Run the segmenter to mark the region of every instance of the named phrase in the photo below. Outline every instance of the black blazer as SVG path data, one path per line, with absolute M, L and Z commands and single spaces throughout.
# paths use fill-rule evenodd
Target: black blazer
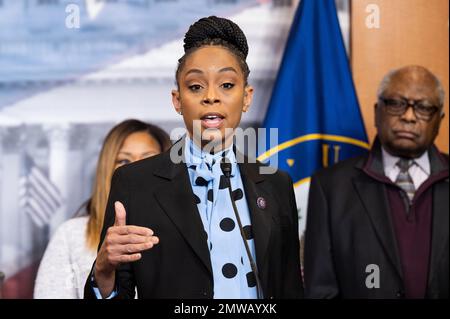
M 173 164 L 169 151 L 157 156 L 127 165 L 117 169 L 113 177 L 101 239 L 103 241 L 107 228 L 113 225 L 115 217 L 113 203 L 121 200 L 127 211 L 127 224 L 151 228 L 160 239 L 160 243 L 142 254 L 141 260 L 133 263 L 121 265 L 116 273 L 116 282 L 119 298 L 133 298 L 136 286 L 139 298 L 213 298 L 213 282 L 212 269 L 206 236 L 194 198 L 185 163 Z M 239 165 L 249 208 L 254 235 L 256 261 L 265 298 L 299 298 L 303 296 L 302 280 L 300 269 L 297 209 L 294 197 L 292 181 L 287 174 L 279 171 L 271 175 L 261 175 L 259 171 L 260 163 L 245 163 Z M 95 298 L 89 278 L 85 286 L 85 298 Z M 263 197 L 267 205 L 264 209 L 258 207 L 257 202 L 258 197 Z
M 397 251 L 396 240 L 390 215 L 385 184 L 366 174 L 365 169 L 369 169 L 384 176 L 380 144 L 376 142 L 370 155 L 370 161 L 367 156 L 351 159 L 337 164 L 316 174 L 311 181 L 305 240 L 305 298 L 402 298 L 404 294 L 400 258 Z M 443 156 L 433 147 L 429 151 L 432 176 L 440 178 L 432 185 L 433 203 L 432 214 L 431 253 L 426 298 L 448 298 L 449 272 L 449 209 L 448 156 Z M 367 277 L 366 268 L 368 264 L 377 264 L 380 270 L 380 287 L 368 289 L 365 283 Z

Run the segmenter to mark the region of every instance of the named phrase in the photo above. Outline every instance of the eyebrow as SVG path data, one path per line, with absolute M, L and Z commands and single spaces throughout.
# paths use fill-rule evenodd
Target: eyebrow
M 228 72 L 230 71 L 235 73 L 238 74 L 237 70 L 235 68 L 231 67 L 226 67 L 224 68 L 223 68 L 218 71 L 219 73 Z M 204 72 L 202 70 L 198 69 L 190 69 L 190 70 L 186 72 L 186 76 L 192 73 L 197 74 L 203 74 Z
M 402 99 L 408 101 L 412 100 L 411 99 L 400 94 L 394 94 L 393 97 L 389 97 L 385 99 L 393 99 L 397 98 Z M 424 98 L 416 99 L 412 99 L 417 102 L 417 101 L 422 102 L 427 102 L 431 104 L 434 104 L 434 102 L 432 102 L 433 98 L 426 97 Z
M 117 154 L 120 155 L 132 156 L 132 153 L 122 151 Z M 144 152 L 139 155 L 143 156 L 142 155 L 150 154 L 154 152 L 153 150 L 149 150 L 149 151 Z
M 222 72 L 226 72 L 230 71 L 236 73 L 236 74 L 238 73 L 236 69 L 232 67 L 226 67 L 219 70 L 220 74 Z
M 190 70 L 186 72 L 186 76 L 192 73 L 200 74 L 204 74 L 202 73 L 204 72 L 198 69 L 190 69 Z

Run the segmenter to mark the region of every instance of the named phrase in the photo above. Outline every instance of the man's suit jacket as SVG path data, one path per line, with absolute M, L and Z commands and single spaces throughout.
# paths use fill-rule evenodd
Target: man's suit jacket
M 151 228 L 160 239 L 160 243 L 143 253 L 141 260 L 130 264 L 121 265 L 116 273 L 116 282 L 119 298 L 133 298 L 136 285 L 139 298 L 213 298 L 213 280 L 212 269 L 205 231 L 196 204 L 185 163 L 172 163 L 169 152 L 119 168 L 114 174 L 101 237 L 102 243 L 106 231 L 115 221 L 114 201 L 122 201 L 127 211 L 127 225 L 136 225 Z M 278 172 L 272 175 L 261 175 L 259 171 L 260 163 L 244 163 L 239 165 L 252 222 L 256 255 L 256 261 L 265 298 L 299 298 L 303 296 L 302 282 L 300 268 L 297 212 L 291 179 L 286 173 Z M 85 298 L 95 298 L 89 278 L 85 287 Z M 257 204 L 258 198 L 264 198 L 266 206 Z
M 404 298 L 404 284 L 402 278 L 401 262 L 399 256 L 387 196 L 387 185 L 373 178 L 372 173 L 384 175 L 381 153 L 381 147 L 377 140 L 369 156 L 360 157 L 341 162 L 330 168 L 321 171 L 314 176 L 311 181 L 305 240 L 305 298 Z M 426 298 L 447 298 L 449 281 L 449 211 L 448 156 L 439 153 L 433 146 L 429 151 L 432 178 L 438 179 L 432 185 L 432 209 L 431 252 Z M 375 274 L 373 265 L 378 266 L 380 278 L 379 287 L 369 289 L 366 285 L 366 280 L 370 274 Z

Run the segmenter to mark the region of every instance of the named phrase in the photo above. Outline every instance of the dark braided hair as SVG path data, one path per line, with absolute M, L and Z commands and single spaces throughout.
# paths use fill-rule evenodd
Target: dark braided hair
M 245 86 L 247 84 L 250 71 L 246 62 L 246 58 L 248 54 L 248 46 L 246 36 L 237 24 L 227 19 L 213 16 L 201 18 L 201 19 L 191 25 L 184 38 L 184 49 L 185 53 L 178 61 L 178 66 L 176 72 L 176 80 L 178 86 L 178 80 L 179 74 L 184 66 L 187 57 L 193 52 L 199 48 L 206 45 L 222 46 L 231 51 L 236 57 L 241 67 L 245 81 Z

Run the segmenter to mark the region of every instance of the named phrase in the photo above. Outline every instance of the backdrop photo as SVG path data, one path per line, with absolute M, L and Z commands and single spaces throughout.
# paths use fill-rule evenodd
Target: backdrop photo
M 60 224 L 75 215 L 80 206 L 90 195 L 98 155 L 104 136 L 112 126 L 125 119 L 134 118 L 154 123 L 168 131 L 184 125 L 172 106 L 170 94 L 175 85 L 174 75 L 178 58 L 182 56 L 182 36 L 189 26 L 202 16 L 215 15 L 226 17 L 237 23 L 248 37 L 250 50 L 248 60 L 251 71 L 250 82 L 255 88 L 254 105 L 243 118 L 243 127 L 262 127 L 289 34 L 299 3 L 294 0 L 105 0 L 0 0 L 0 269 L 5 275 L 2 298 L 32 298 L 34 280 L 38 265 L 49 239 Z M 349 1 L 335 0 L 345 48 L 349 43 Z

